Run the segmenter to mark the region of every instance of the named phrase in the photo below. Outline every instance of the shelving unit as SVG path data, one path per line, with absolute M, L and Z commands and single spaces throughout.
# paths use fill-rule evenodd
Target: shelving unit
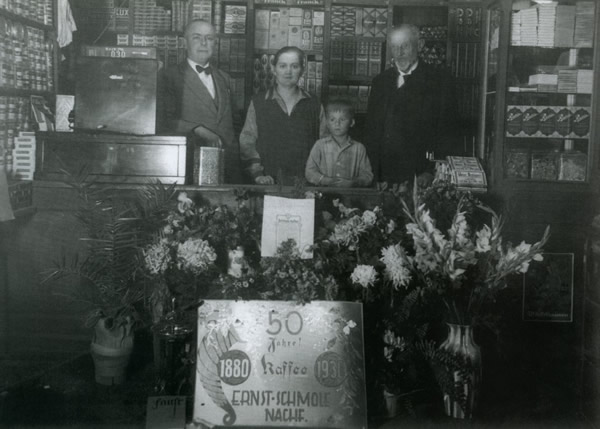
M 52 102 L 54 98 L 56 77 L 56 32 L 53 27 L 55 20 L 55 7 L 54 0 L 36 0 L 27 2 L 9 2 L 0 7 L 0 170 L 5 171 L 10 179 L 18 179 L 13 167 L 13 151 L 15 147 L 15 140 L 19 133 L 33 131 L 33 120 L 30 116 L 31 112 L 30 96 L 44 97 L 47 102 Z
M 323 96 L 323 89 L 327 84 L 327 73 L 325 63 L 325 42 L 326 24 L 329 20 L 329 13 L 324 6 L 324 2 L 315 2 L 307 6 L 290 2 L 273 2 L 256 0 L 250 3 L 248 20 L 251 24 L 253 37 L 249 39 L 250 46 L 248 51 L 251 59 L 252 76 L 247 94 L 251 95 L 274 86 L 273 66 L 275 53 L 284 46 L 299 46 L 306 54 L 305 72 L 298 84 L 307 91 L 320 98 Z
M 573 319 L 567 323 L 535 323 L 518 320 L 515 325 L 524 333 L 519 352 L 528 371 L 518 374 L 526 384 L 542 378 L 570 398 L 582 399 L 589 379 L 597 380 L 599 356 L 591 363 L 581 358 L 588 352 L 583 332 L 593 328 L 590 324 L 597 315 L 588 312 L 584 294 L 585 241 L 594 205 L 593 177 L 598 174 L 598 134 L 599 83 L 597 70 L 600 65 L 598 47 L 600 34 L 596 27 L 600 17 L 597 1 L 562 0 L 548 4 L 537 4 L 521 1 L 501 0 L 488 3 L 484 14 L 485 28 L 484 37 L 485 45 L 481 108 L 482 113 L 478 133 L 478 152 L 485 162 L 492 193 L 504 206 L 507 238 L 519 236 L 528 241 L 550 225 L 551 237 L 545 248 L 546 253 L 573 253 Z M 559 408 L 564 398 L 551 397 L 543 399 Z M 594 397 L 586 397 L 584 402 L 598 404 L 597 388 Z M 565 383 L 566 379 L 578 381 Z
M 385 4 L 373 2 L 360 4 L 336 4 L 331 6 L 331 29 L 329 33 L 329 41 L 331 52 L 329 59 L 329 76 L 328 97 L 343 97 L 353 100 L 359 115 L 366 112 L 372 78 L 379 74 L 385 66 L 385 44 L 388 31 L 391 25 L 391 17 L 390 10 Z
M 494 129 L 479 137 L 488 141 L 482 146 L 491 144 L 491 138 L 495 138 L 493 153 L 487 152 L 488 160 L 493 157 L 495 180 L 498 185 L 527 187 L 527 183 L 566 184 L 585 184 L 590 178 L 595 149 L 593 144 L 595 129 L 592 111 L 596 97 L 594 91 L 594 65 L 597 61 L 594 46 L 596 7 L 593 1 L 564 1 L 553 4 L 503 10 L 505 18 L 510 17 L 509 36 L 505 36 L 506 48 L 501 49 L 500 26 L 495 26 L 488 34 L 488 68 L 485 81 L 488 113 L 495 112 L 495 116 L 487 114 L 487 122 L 495 121 Z M 502 55 L 502 65 L 498 65 L 498 55 Z M 502 75 L 502 80 L 494 78 Z
M 254 93 L 273 84 L 272 60 L 277 50 L 285 45 L 295 45 L 306 51 L 307 63 L 301 85 L 324 101 L 331 97 L 344 97 L 354 101 L 357 112 L 357 128 L 362 127 L 372 78 L 384 70 L 390 57 L 386 50 L 386 37 L 393 24 L 411 22 L 420 26 L 426 43 L 421 60 L 453 69 L 460 95 L 459 104 L 466 142 L 472 143 L 475 134 L 479 92 L 481 17 L 481 3 L 470 1 L 449 1 L 445 4 L 432 0 L 416 2 L 408 0 L 184 0 L 73 0 L 80 8 L 80 20 L 85 23 L 86 32 L 94 32 L 94 37 L 84 37 L 85 43 L 155 46 L 162 61 L 167 65 L 182 61 L 186 55 L 181 35 L 185 19 L 200 18 L 211 19 L 219 34 L 218 65 L 232 76 L 237 110 L 242 114 Z M 167 30 L 160 26 L 165 14 L 171 16 L 171 27 Z M 153 23 L 139 28 L 142 17 Z

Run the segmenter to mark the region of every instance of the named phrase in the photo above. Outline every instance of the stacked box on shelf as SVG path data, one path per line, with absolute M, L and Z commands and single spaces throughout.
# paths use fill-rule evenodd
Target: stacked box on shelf
M 190 5 L 189 1 L 185 0 L 174 0 L 171 4 L 171 31 L 183 32 L 187 23 L 189 19 L 189 11 Z
M 170 30 L 172 26 L 172 17 L 171 13 L 161 6 L 157 6 L 155 0 L 134 0 L 133 4 L 134 10 L 134 21 L 133 23 L 135 32 L 144 34 L 149 32 Z M 172 2 L 175 3 L 179 4 L 179 2 Z
M 218 60 L 219 68 L 225 71 L 234 73 L 241 72 L 245 72 L 245 61 L 246 57 L 245 52 L 246 42 L 245 38 L 222 38 L 219 40 L 218 55 Z
M 272 87 L 274 83 L 274 75 L 273 71 L 274 63 L 274 55 L 264 54 L 256 54 L 253 63 L 253 93 L 255 94 L 262 90 L 266 90 Z M 323 59 L 321 55 L 307 55 L 305 64 L 304 65 L 305 75 L 301 77 L 298 85 L 316 96 L 320 96 L 322 87 L 323 69 Z
M 592 47 L 592 37 L 594 26 L 595 3 L 591 1 L 579 1 L 574 5 L 559 5 L 555 3 L 541 4 L 517 11 L 512 13 L 511 38 L 511 45 L 516 46 L 565 47 Z
M 584 93 L 591 94 L 593 85 L 593 78 L 594 74 L 593 70 L 583 70 L 579 69 L 577 72 L 576 83 L 577 81 L 577 93 Z
M 30 117 L 30 100 L 26 97 L 20 97 L 0 96 L 0 154 L 5 169 L 10 173 L 12 172 L 13 156 L 13 151 L 15 147 L 15 138 L 21 132 L 31 131 L 32 127 Z
M 157 47 L 157 60 L 166 65 L 173 65 L 185 59 L 185 51 L 183 38 L 175 35 L 157 35 L 151 36 L 136 34 L 132 34 L 132 46 Z M 118 40 L 121 41 L 120 45 L 127 46 L 128 35 L 118 35 Z
M 578 1 L 576 4 L 574 39 L 574 46 L 579 48 L 584 47 L 592 47 L 592 39 L 594 31 L 595 1 Z
M 328 96 L 330 100 L 341 98 L 350 101 L 354 106 L 356 113 L 365 113 L 367 109 L 368 99 L 370 90 L 370 86 L 364 85 L 329 85 Z
M 266 50 L 266 49 L 277 50 L 285 46 L 296 46 L 304 50 L 314 50 L 319 51 L 323 49 L 324 39 L 324 11 L 298 8 L 281 8 L 277 9 L 257 9 L 255 13 L 255 30 L 254 45 L 255 49 Z
M 225 14 L 223 29 L 224 34 L 246 34 L 246 29 L 247 7 L 244 5 L 229 5 L 229 4 L 225 6 L 224 14 Z
M 35 150 L 36 152 L 35 136 L 35 132 L 20 132 L 18 137 L 15 138 L 15 147 L 13 151 L 13 159 L 12 170 L 13 178 L 20 180 L 33 180 L 35 169 Z
M 232 79 L 232 87 L 233 97 L 235 105 L 235 109 L 239 110 L 243 110 L 245 106 L 245 77 L 236 77 Z
M 521 15 L 520 11 L 516 11 L 511 14 L 511 46 L 522 46 L 521 35 Z
M 541 4 L 537 5 L 538 11 L 537 46 L 544 47 L 555 47 L 556 19 L 557 3 L 549 3 L 547 4 Z
M 366 8 L 350 6 L 332 6 L 331 11 L 331 37 L 386 37 L 388 17 L 386 8 Z
M 556 17 L 554 39 L 554 46 L 559 47 L 569 47 L 573 46 L 575 23 L 576 7 L 573 5 L 558 5 L 556 8 Z
M 52 0 L 35 0 L 13 1 L 4 0 L 6 1 L 0 1 L 0 9 L 3 9 L 20 16 L 39 22 L 39 23 L 51 26 L 53 25 L 53 4 Z
M 212 10 L 213 12 L 212 0 L 190 0 L 190 6 L 189 4 L 190 12 L 190 16 L 193 21 L 199 19 L 211 22 L 212 20 Z
M 43 30 L 0 17 L 0 87 L 35 90 L 40 91 L 50 91 L 54 85 L 52 60 L 53 42 L 48 38 Z
M 507 112 L 506 137 L 534 138 L 558 138 L 581 139 L 589 138 L 591 117 L 591 110 L 589 107 L 577 106 L 532 106 L 510 105 L 507 108 Z
M 129 27 L 129 9 L 126 7 L 114 7 L 114 31 L 119 32 L 127 32 Z
M 370 41 L 365 39 L 359 40 L 337 39 L 333 39 L 331 43 L 330 60 L 330 75 L 339 77 L 346 76 L 352 76 L 371 77 L 380 73 L 382 62 L 382 52 L 383 42 L 377 41 Z

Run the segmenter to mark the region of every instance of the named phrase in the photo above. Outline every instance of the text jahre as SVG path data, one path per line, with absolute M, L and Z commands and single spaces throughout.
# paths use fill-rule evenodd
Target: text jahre
M 299 346 L 301 342 L 301 338 L 298 338 L 298 341 L 294 340 L 278 339 L 274 337 L 269 337 L 270 342 L 268 346 L 268 351 L 271 353 L 275 352 L 275 350 L 279 347 L 284 348 L 288 348 L 295 347 Z

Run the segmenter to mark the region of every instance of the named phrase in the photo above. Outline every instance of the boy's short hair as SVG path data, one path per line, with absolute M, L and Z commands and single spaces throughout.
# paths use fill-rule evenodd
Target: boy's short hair
M 339 98 L 337 99 L 333 99 L 328 102 L 325 109 L 326 115 L 330 115 L 328 113 L 340 111 L 346 114 L 350 119 L 354 119 L 355 111 L 353 103 L 346 99 Z

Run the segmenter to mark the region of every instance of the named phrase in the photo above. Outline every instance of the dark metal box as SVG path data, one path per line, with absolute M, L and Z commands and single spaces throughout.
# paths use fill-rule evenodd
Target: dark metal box
M 159 178 L 163 183 L 174 183 L 183 184 L 185 180 L 186 138 L 182 136 L 135 136 L 127 135 L 56 132 L 37 132 L 36 136 L 37 142 L 35 180 L 67 180 L 69 174 L 76 175 L 83 171 L 88 174 L 88 179 L 98 182 L 145 183 Z
M 153 135 L 156 131 L 156 101 L 158 62 L 149 55 L 138 57 L 124 50 L 125 48 L 105 48 L 106 52 L 102 50 L 97 53 L 84 51 L 84 55 L 78 59 L 75 102 L 75 128 L 82 130 L 108 131 L 144 135 Z M 106 56 L 107 52 L 115 56 Z

